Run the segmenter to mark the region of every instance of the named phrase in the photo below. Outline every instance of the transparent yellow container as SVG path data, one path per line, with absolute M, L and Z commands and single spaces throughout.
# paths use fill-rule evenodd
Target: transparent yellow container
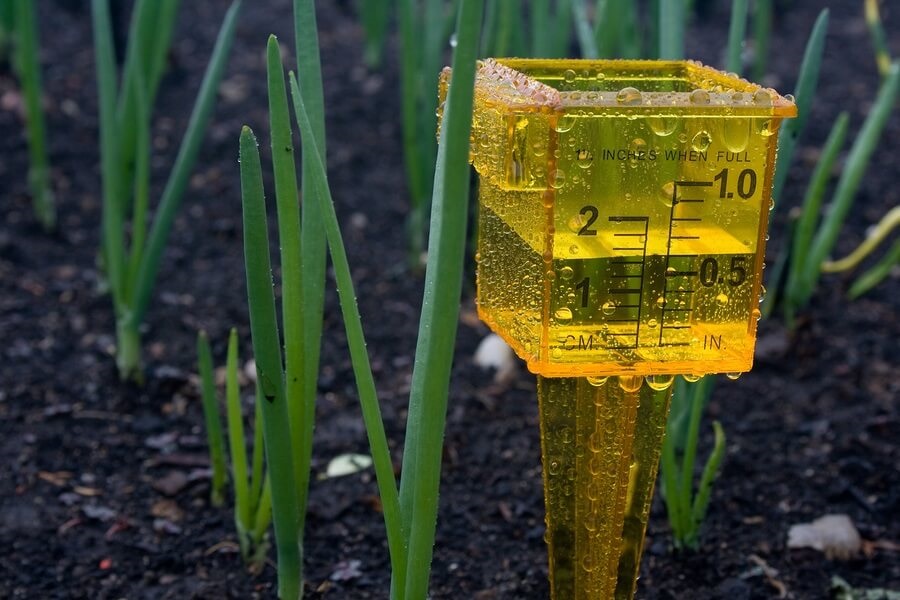
M 752 362 L 777 133 L 782 118 L 795 116 L 796 105 L 774 92 L 693 62 L 536 60 L 485 60 L 477 75 L 472 154 L 479 177 L 478 308 L 481 318 L 506 340 L 534 373 L 551 377 L 731 372 L 748 371 Z
M 753 359 L 766 234 L 778 130 L 782 119 L 796 116 L 795 103 L 773 91 L 691 61 L 611 61 L 488 59 L 481 64 L 476 78 L 471 157 L 478 175 L 477 303 L 480 317 L 514 349 L 538 378 L 551 587 L 555 600 L 633 597 L 674 377 L 749 371 Z M 450 73 L 445 71 L 441 89 L 444 97 Z

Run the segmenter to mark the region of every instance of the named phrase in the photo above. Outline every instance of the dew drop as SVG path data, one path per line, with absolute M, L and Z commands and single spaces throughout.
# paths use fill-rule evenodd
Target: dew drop
M 450 38 L 449 43 L 452 48 L 456 48 L 458 43 L 457 33 L 454 33 Z
M 772 102 L 772 98 L 770 93 L 764 89 L 760 89 L 755 92 L 753 96 L 753 100 L 754 104 L 761 106 L 771 106 Z
M 648 125 L 655 135 L 662 137 L 670 136 L 676 129 L 679 121 L 673 117 L 659 116 L 661 117 L 651 117 L 647 119 Z
M 656 301 L 656 305 L 660 308 L 664 307 L 666 303 L 666 300 L 664 296 L 659 296 Z
M 571 310 L 567 307 L 563 307 L 555 311 L 554 315 L 557 321 L 561 324 L 566 324 L 570 322 L 573 318 L 573 314 Z
M 710 97 L 709 92 L 703 89 L 696 89 L 691 92 L 690 97 L 690 103 L 697 105 L 708 105 L 710 102 Z
M 552 358 L 557 359 L 563 358 L 562 357 L 563 353 L 561 348 L 557 347 L 554 347 L 551 352 L 551 354 Z
M 623 391 L 631 393 L 636 392 L 639 390 L 643 382 L 643 377 L 639 376 L 618 376 L 618 382 L 620 387 Z
M 626 87 L 617 92 L 616 99 L 619 104 L 631 106 L 640 104 L 642 100 L 642 95 L 640 91 L 633 87 Z
M 567 69 L 564 73 L 564 78 L 565 82 L 570 84 L 575 82 L 576 77 L 576 73 L 572 70 L 571 69 Z
M 557 120 L 555 127 L 555 131 L 562 133 L 567 132 L 571 130 L 575 123 L 575 116 L 565 114 L 560 116 Z
M 737 372 L 731 372 L 733 373 L 728 373 L 727 372 L 726 377 L 731 380 L 735 380 L 739 379 L 742 374 L 743 373 Z
M 698 382 L 701 377 L 700 375 L 692 374 L 684 374 L 683 376 L 684 380 L 688 382 L 693 383 Z
M 606 315 L 612 315 L 616 310 L 616 304 L 611 301 L 606 301 L 601 307 L 601 311 Z
M 606 376 L 588 376 L 586 379 L 589 384 L 595 387 L 598 387 L 603 385 L 610 379 Z
M 652 329 L 652 328 L 656 328 L 658 326 L 658 322 L 656 318 L 652 318 L 647 321 L 647 326 Z
M 574 272 L 572 268 L 568 266 L 563 266 L 560 270 L 559 274 L 561 279 L 566 280 L 572 279 Z
M 674 375 L 651 375 L 645 377 L 645 381 L 650 388 L 657 391 L 662 391 L 668 389 L 674 381 Z
M 691 144 L 694 151 L 702 152 L 708 149 L 712 140 L 710 135 L 706 130 L 702 130 L 693 136 Z
M 560 189 L 565 183 L 566 175 L 561 169 L 557 169 L 550 173 L 549 178 L 549 182 L 551 186 L 555 189 Z
M 767 291 L 765 287 L 766 286 L 761 285 L 760 288 L 759 299 L 759 303 L 760 303 L 764 302 L 766 295 Z
M 722 293 L 719 293 L 715 298 L 716 303 L 720 306 L 724 306 L 728 304 L 729 300 L 729 298 L 726 294 Z
M 586 169 L 590 167 L 593 161 L 593 154 L 590 150 L 584 149 L 580 149 L 576 151 L 576 165 L 582 169 Z
M 740 152 L 744 150 L 748 144 L 750 132 L 750 125 L 748 120 L 744 118 L 730 118 L 725 120 L 723 142 L 727 149 L 733 152 Z
M 660 186 L 658 193 L 658 199 L 667 207 L 671 207 L 673 201 L 675 190 L 675 181 L 670 181 Z

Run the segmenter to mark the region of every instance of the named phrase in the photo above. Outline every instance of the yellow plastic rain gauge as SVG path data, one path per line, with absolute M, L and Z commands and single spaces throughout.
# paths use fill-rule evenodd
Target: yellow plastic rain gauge
M 751 369 L 762 288 L 761 279 L 778 130 L 782 119 L 796 116 L 795 104 L 771 90 L 693 62 L 485 59 L 477 73 L 471 156 L 479 176 L 477 295 L 479 316 L 523 358 L 538 380 L 551 591 L 555 600 L 627 598 L 633 597 L 674 376 L 680 374 L 690 379 L 713 373 L 740 373 Z

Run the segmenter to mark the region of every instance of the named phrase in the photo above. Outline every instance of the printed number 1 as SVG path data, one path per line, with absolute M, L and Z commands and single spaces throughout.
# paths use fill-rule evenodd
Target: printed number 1
M 588 305 L 589 289 L 590 280 L 589 282 L 589 277 L 585 277 L 582 281 L 575 285 L 575 289 L 581 291 L 581 307 L 585 309 Z

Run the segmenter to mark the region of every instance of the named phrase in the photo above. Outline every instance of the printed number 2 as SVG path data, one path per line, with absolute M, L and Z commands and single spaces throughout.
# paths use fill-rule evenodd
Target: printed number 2
M 578 236 L 597 236 L 597 230 L 591 228 L 591 227 L 597 219 L 599 215 L 599 211 L 595 206 L 587 205 L 582 208 L 579 213 L 582 217 L 589 214 L 590 215 L 585 223 L 578 232 Z

